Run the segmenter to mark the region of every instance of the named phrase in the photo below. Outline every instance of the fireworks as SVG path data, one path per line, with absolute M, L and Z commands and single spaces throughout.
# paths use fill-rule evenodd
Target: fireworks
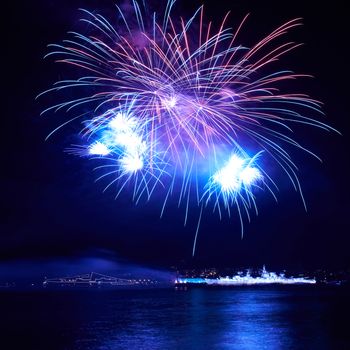
M 252 166 L 253 159 L 242 159 L 236 155 L 232 155 L 226 164 L 213 175 L 209 180 L 209 192 L 213 192 L 213 188 L 217 188 L 219 193 L 225 198 L 225 202 L 227 205 L 227 200 L 234 199 L 237 195 L 241 193 L 242 187 L 247 192 L 250 186 L 253 186 L 258 180 L 262 180 L 262 176 L 260 171 L 256 168 Z
M 190 201 L 200 207 L 200 218 L 204 209 L 210 206 L 222 216 L 223 210 L 230 215 L 232 208 L 237 209 L 241 221 L 243 212 L 249 217 L 249 208 L 255 208 L 255 190 L 266 189 L 274 196 L 277 185 L 258 163 L 261 158 L 279 167 L 289 178 L 294 188 L 301 192 L 296 167 L 289 152 L 290 146 L 312 153 L 291 138 L 293 122 L 331 130 L 326 124 L 309 117 L 310 112 L 320 112 L 320 103 L 304 94 L 296 93 L 284 93 L 279 90 L 279 83 L 305 76 L 285 70 L 274 71 L 272 63 L 299 45 L 282 39 L 289 30 L 300 25 L 300 19 L 294 19 L 284 24 L 249 48 L 241 46 L 238 39 L 246 16 L 235 31 L 227 27 L 228 14 L 216 30 L 211 22 L 206 23 L 203 5 L 187 20 L 171 15 L 175 0 L 169 0 L 166 4 L 164 14 L 150 13 L 148 8 L 134 1 L 132 13 L 117 6 L 117 15 L 110 21 L 101 15 L 84 10 L 83 22 L 88 25 L 85 35 L 72 31 L 69 38 L 59 45 L 50 45 L 52 51 L 46 56 L 55 56 L 57 61 L 76 67 L 78 71 L 87 74 L 76 79 L 59 81 L 48 92 L 56 92 L 65 98 L 65 90 L 75 90 L 75 98 L 61 102 L 44 110 L 61 112 L 67 119 L 57 129 L 80 118 L 82 122 L 81 140 L 83 144 L 73 146 L 67 151 L 81 156 L 92 157 L 103 163 L 95 168 L 102 173 L 97 180 L 107 179 L 106 189 L 116 185 L 118 195 L 130 182 L 133 186 L 132 197 L 137 202 L 145 196 L 148 201 L 155 191 L 165 194 L 161 214 L 165 209 L 167 201 L 177 193 L 179 204 L 184 204 L 186 223 Z

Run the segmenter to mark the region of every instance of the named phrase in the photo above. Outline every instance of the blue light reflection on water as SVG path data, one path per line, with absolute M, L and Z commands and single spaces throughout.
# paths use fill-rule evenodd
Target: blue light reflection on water
M 311 349 L 343 349 L 350 348 L 350 336 L 346 329 L 346 322 L 350 309 L 347 293 L 340 290 L 325 290 L 314 287 L 286 287 L 218 289 L 194 289 L 185 291 L 165 290 L 81 291 L 53 291 L 22 293 L 0 293 L 2 344 L 7 343 L 13 345 L 5 349 L 17 349 L 16 341 L 26 340 L 26 349 L 48 349 L 52 350 L 75 349 L 79 350 L 142 349 Z

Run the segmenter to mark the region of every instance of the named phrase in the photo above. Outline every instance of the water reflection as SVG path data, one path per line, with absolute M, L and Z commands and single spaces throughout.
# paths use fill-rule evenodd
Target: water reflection
M 170 293 L 165 296 L 161 293 L 157 296 L 135 298 L 128 306 L 127 318 L 125 314 L 114 317 L 114 323 L 109 325 L 114 329 L 101 345 L 96 345 L 95 349 L 270 349 L 319 349 L 328 348 L 329 336 L 319 318 L 325 310 L 312 289 L 286 290 L 243 289 L 219 290 L 195 289 L 186 291 Z M 120 303 L 113 303 L 113 309 L 116 314 L 120 313 Z
M 138 350 L 197 349 L 250 349 L 350 349 L 350 334 L 347 329 L 350 310 L 348 291 L 339 289 L 326 290 L 313 286 L 298 288 L 287 287 L 216 289 L 190 289 L 186 291 L 165 290 L 67 291 L 48 291 L 32 293 L 1 293 L 0 298 L 0 307 L 2 314 L 0 325 L 3 349 L 23 349 L 21 341 L 26 340 L 25 350 L 95 350 L 134 349 Z

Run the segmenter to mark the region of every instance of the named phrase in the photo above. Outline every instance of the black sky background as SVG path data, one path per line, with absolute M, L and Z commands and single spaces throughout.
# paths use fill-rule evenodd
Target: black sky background
M 165 267 L 184 264 L 219 266 L 259 266 L 266 264 L 275 268 L 290 268 L 349 267 L 349 130 L 349 51 L 349 34 L 347 12 L 340 1 L 327 2 L 305 1 L 278 2 L 272 1 L 204 1 L 207 16 L 218 20 L 231 8 L 231 24 L 236 27 L 247 12 L 252 14 L 238 38 L 245 44 L 252 44 L 288 19 L 302 16 L 304 26 L 290 33 L 290 39 L 306 44 L 302 47 L 282 58 L 281 66 L 317 77 L 298 82 L 297 88 L 324 102 L 324 109 L 328 123 L 340 131 L 342 136 L 306 128 L 298 129 L 297 139 L 322 157 L 323 164 L 299 151 L 293 153 L 300 170 L 300 177 L 308 207 L 306 214 L 300 199 L 289 184 L 282 179 L 278 205 L 266 192 L 258 195 L 259 217 L 253 215 L 251 224 L 246 223 L 244 240 L 240 236 L 240 228 L 235 217 L 220 222 L 216 215 L 207 214 L 203 219 L 195 258 L 190 257 L 198 213 L 192 215 L 187 226 L 183 227 L 183 210 L 170 206 L 164 217 L 159 219 L 159 206 L 153 203 L 142 203 L 135 207 L 126 194 L 114 201 L 114 192 L 102 193 L 103 184 L 94 183 L 93 163 L 62 153 L 72 140 L 70 135 L 77 126 L 68 127 L 45 143 L 44 137 L 61 122 L 60 115 L 38 116 L 45 104 L 34 99 L 37 94 L 50 87 L 52 83 L 68 74 L 65 67 L 43 59 L 49 43 L 57 43 L 64 39 L 68 30 L 76 29 L 80 14 L 77 8 L 98 9 L 107 16 L 114 16 L 114 2 L 109 0 L 37 1 L 15 2 L 3 12 L 7 28 L 2 32 L 3 50 L 2 80 L 3 112 L 1 125 L 2 153 L 1 180 L 0 267 L 30 269 L 32 265 L 18 263 L 25 261 L 42 263 L 47 261 L 94 258 L 115 261 L 121 260 Z M 188 15 L 201 4 L 197 1 L 188 2 L 181 0 L 177 6 L 177 11 Z

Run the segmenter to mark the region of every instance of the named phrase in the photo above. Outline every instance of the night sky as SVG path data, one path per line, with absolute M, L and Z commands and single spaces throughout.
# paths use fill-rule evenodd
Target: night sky
M 275 268 L 310 268 L 329 267 L 340 268 L 349 266 L 350 231 L 349 226 L 349 127 L 348 123 L 349 35 L 347 12 L 341 2 L 297 1 L 204 1 L 207 15 L 217 21 L 231 8 L 231 26 L 237 26 L 246 13 L 252 13 L 239 37 L 243 44 L 252 44 L 288 19 L 302 16 L 304 25 L 289 33 L 289 39 L 306 44 L 284 57 L 278 65 L 317 77 L 299 81 L 293 87 L 323 102 L 328 123 L 340 131 L 342 136 L 305 127 L 297 129 L 296 139 L 322 157 L 323 163 L 299 151 L 293 152 L 308 207 L 306 214 L 301 200 L 286 180 L 278 179 L 280 188 L 278 205 L 267 192 L 258 194 L 259 217 L 252 215 L 252 222 L 245 225 L 245 235 L 242 241 L 237 217 L 222 220 L 208 211 L 203 220 L 199 234 L 196 257 L 191 258 L 192 246 L 198 213 L 191 215 L 188 225 L 183 227 L 184 212 L 175 202 L 169 206 L 163 218 L 159 218 L 160 209 L 157 201 L 134 206 L 127 192 L 114 201 L 115 192 L 102 193 L 104 183 L 94 183 L 93 162 L 67 155 L 62 151 L 74 141 L 79 124 L 68 126 L 45 143 L 45 136 L 65 119 L 59 113 L 39 117 L 40 112 L 50 101 L 36 101 L 35 96 L 57 80 L 68 76 L 68 68 L 43 57 L 48 51 L 45 45 L 59 42 L 66 37 L 66 31 L 79 28 L 79 7 L 100 11 L 111 18 L 114 13 L 114 1 L 87 1 L 38 0 L 15 3 L 4 12 L 8 30 L 2 31 L 2 56 L 6 57 L 2 69 L 2 99 L 5 106 L 2 113 L 1 139 L 3 146 L 1 173 L 0 272 L 19 269 L 26 274 L 36 263 L 40 266 L 63 266 L 54 262 L 81 261 L 80 272 L 89 271 L 93 260 L 95 271 L 100 269 L 96 261 L 124 261 L 151 266 L 169 267 L 174 265 L 239 266 L 245 267 L 266 265 Z M 201 2 L 179 0 L 178 11 L 188 16 Z M 56 102 L 53 94 L 50 102 Z

